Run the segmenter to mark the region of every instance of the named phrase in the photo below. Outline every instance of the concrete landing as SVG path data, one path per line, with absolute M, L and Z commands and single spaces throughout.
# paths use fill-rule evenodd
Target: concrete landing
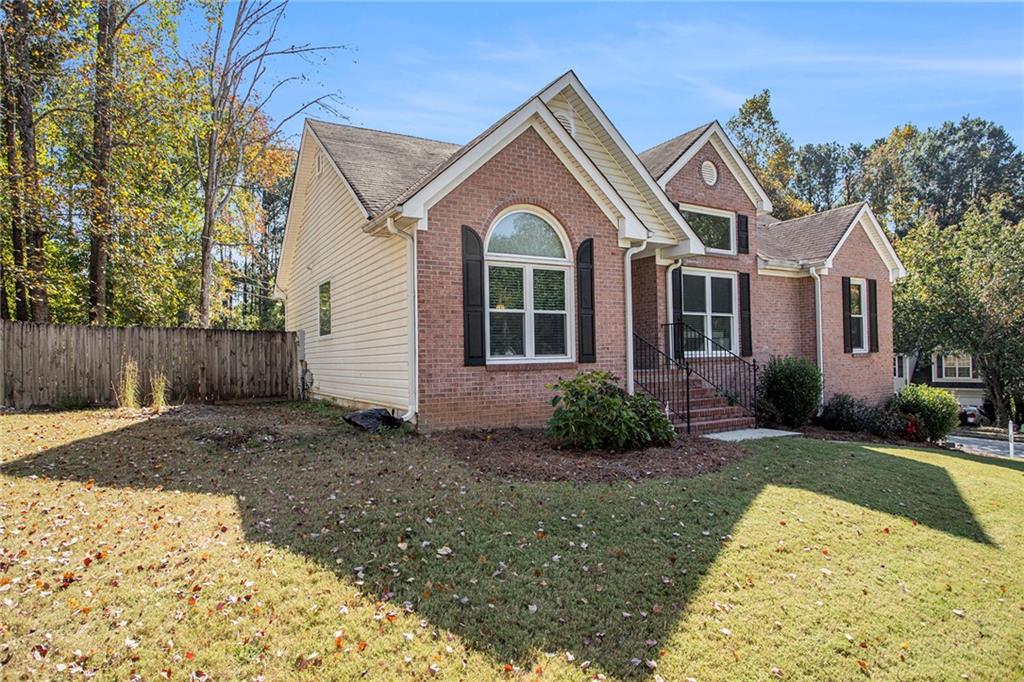
M 803 435 L 798 432 L 785 431 L 781 430 L 764 428 L 747 428 L 742 429 L 706 434 L 702 437 L 723 441 L 733 442 L 747 440 L 791 436 L 798 436 Z

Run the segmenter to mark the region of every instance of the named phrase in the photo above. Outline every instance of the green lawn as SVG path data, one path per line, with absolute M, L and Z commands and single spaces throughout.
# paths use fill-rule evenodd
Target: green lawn
M 187 679 L 198 670 L 212 679 L 305 678 L 577 679 L 662 676 L 665 680 L 891 678 L 896 679 L 1021 679 L 1024 666 L 1024 464 L 936 451 L 792 439 L 750 442 L 751 456 L 701 478 L 609 484 L 507 483 L 482 478 L 442 452 L 428 438 L 400 435 L 369 437 L 344 425 L 333 410 L 313 406 L 197 407 L 147 420 L 124 419 L 103 411 L 0 415 L 0 678 L 58 677 L 84 668 L 100 678 Z

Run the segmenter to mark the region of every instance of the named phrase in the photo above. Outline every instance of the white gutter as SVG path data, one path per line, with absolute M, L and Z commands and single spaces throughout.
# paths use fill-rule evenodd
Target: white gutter
M 418 316 L 417 293 L 416 250 L 415 237 L 400 230 L 395 226 L 394 217 L 388 216 L 386 224 L 388 234 L 399 236 L 407 241 L 408 250 L 409 302 L 409 393 L 408 411 L 400 417 L 404 421 L 411 421 L 416 417 L 418 405 Z
M 822 377 L 822 385 L 821 392 L 819 396 L 819 410 L 824 404 L 824 379 L 825 373 L 823 364 L 824 358 L 823 346 L 821 288 L 820 267 L 810 267 L 809 272 L 815 283 L 815 307 L 817 364 Z
M 626 332 L 626 389 L 629 394 L 634 394 L 633 367 L 634 363 L 633 352 L 633 329 L 631 260 L 632 256 L 646 248 L 647 241 L 643 240 L 638 246 L 633 246 L 626 250 L 624 258 L 625 268 L 625 310 Z

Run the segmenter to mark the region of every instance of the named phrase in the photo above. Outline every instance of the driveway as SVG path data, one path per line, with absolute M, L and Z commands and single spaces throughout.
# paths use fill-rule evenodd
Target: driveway
M 976 454 L 1009 456 L 1009 443 L 1005 440 L 999 441 L 991 439 L 953 435 L 946 438 L 949 442 L 954 444 L 959 448 Z M 1015 457 L 1024 459 L 1024 442 L 1019 439 L 1015 439 Z

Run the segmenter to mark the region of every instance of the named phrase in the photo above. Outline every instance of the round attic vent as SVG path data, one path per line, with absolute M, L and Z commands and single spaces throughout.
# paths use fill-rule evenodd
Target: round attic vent
M 705 184 L 709 186 L 713 186 L 716 184 L 718 177 L 718 172 L 717 168 L 713 162 L 706 160 L 701 165 L 701 175 Z

